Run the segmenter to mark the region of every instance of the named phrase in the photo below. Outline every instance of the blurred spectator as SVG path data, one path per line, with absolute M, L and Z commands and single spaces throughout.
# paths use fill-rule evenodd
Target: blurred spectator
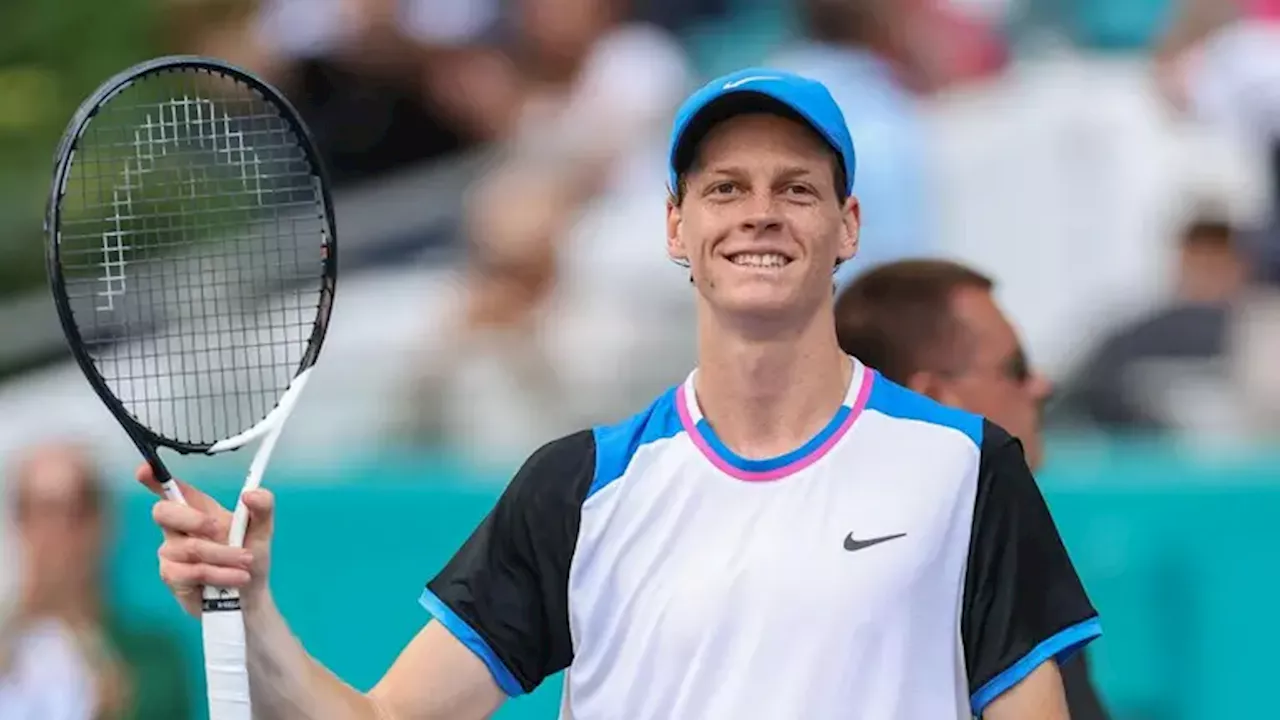
M 1037 471 L 1043 462 L 1042 409 L 1052 390 L 1050 382 L 1030 365 L 1017 332 L 994 300 L 994 281 L 975 270 L 949 261 L 909 260 L 880 266 L 854 279 L 837 298 L 836 325 L 841 348 L 882 373 L 887 379 L 945 404 L 982 415 L 1021 440 L 1029 467 Z M 1109 717 L 1091 681 L 1086 652 L 1080 652 L 1061 667 L 1072 720 L 1105 720 Z
M 992 80 L 1008 66 L 1009 56 L 1008 42 L 1002 31 L 1010 9 L 1008 0 L 900 0 L 898 4 L 907 12 L 904 21 L 904 50 L 907 54 L 899 60 L 906 63 L 914 86 L 927 93 L 950 92 L 972 83 Z
M 1194 120 L 1245 143 L 1265 165 L 1271 187 L 1271 200 L 1261 227 L 1248 238 L 1249 252 L 1255 259 L 1257 277 L 1280 287 L 1280 0 L 1182 0 L 1179 14 L 1155 51 L 1160 85 L 1171 104 Z
M 508 148 L 512 156 L 507 166 L 538 175 L 537 183 L 552 181 L 566 188 L 574 204 L 628 180 L 628 161 L 636 147 L 665 125 L 691 82 L 690 69 L 683 48 L 672 35 L 657 25 L 631 20 L 632 0 L 516 0 L 512 17 L 513 36 L 506 49 L 518 70 L 521 91 Z
M 1150 315 L 1115 329 L 1095 348 L 1064 387 L 1059 412 L 1110 431 L 1176 432 L 1197 417 L 1206 417 L 1219 433 L 1234 427 L 1232 401 L 1225 361 L 1234 306 L 1246 285 L 1247 267 L 1239 247 L 1237 230 L 1225 217 L 1202 213 L 1187 226 L 1180 239 L 1175 295 Z
M 890 0 L 801 0 L 800 10 L 803 39 L 776 54 L 768 63 L 825 82 L 842 109 L 855 143 L 857 158 L 854 191 L 862 205 L 862 232 L 858 255 L 842 267 L 837 276 L 838 285 L 871 266 L 897 258 L 930 253 L 935 249 L 934 207 L 929 186 L 926 156 L 930 144 L 916 96 L 903 81 L 904 67 L 893 59 L 913 57 L 904 37 L 909 29 L 909 4 Z
M 638 21 L 652 23 L 673 33 L 680 34 L 705 23 L 722 20 L 734 9 L 732 0 L 633 0 L 633 18 Z
M 52 444 L 30 449 L 16 464 L 7 482 L 20 545 L 21 578 L 16 606 L 0 627 L 0 717 L 16 720 L 175 720 L 190 717 L 193 709 L 187 685 L 187 666 L 174 638 L 141 618 L 117 616 L 108 605 L 103 579 L 103 558 L 110 533 L 106 494 L 87 454 L 76 445 Z
M 514 33 L 506 48 L 519 73 L 520 96 L 500 165 L 475 189 L 468 230 L 471 245 L 470 304 L 466 326 L 514 326 L 540 304 L 552 287 L 556 267 L 555 248 L 582 204 L 620 179 L 628 149 L 665 119 L 685 86 L 687 73 L 678 43 L 656 26 L 627 22 L 625 0 L 517 0 L 512 21 Z
M 509 61 L 486 42 L 499 19 L 498 0 L 199 0 L 193 3 L 178 3 L 172 21 L 183 49 L 222 58 L 252 70 L 279 87 L 297 107 L 317 139 L 337 185 L 362 180 L 418 162 L 445 157 L 502 135 L 508 126 L 517 101 L 515 79 Z
M 981 0 L 990 4 L 1005 4 L 1010 12 L 1007 31 L 1017 45 L 1035 52 L 1048 48 L 1068 46 L 1095 57 L 1104 54 L 1134 54 L 1144 52 L 1156 41 L 1176 10 L 1177 0 Z
M 456 325 L 441 329 L 451 343 L 445 357 L 429 360 L 424 389 L 434 402 L 418 403 L 421 413 L 452 415 L 457 424 L 451 432 L 439 425 L 440 418 L 419 418 L 419 429 L 451 435 L 458 442 L 482 442 L 488 454 L 523 454 L 559 429 L 581 425 L 582 415 L 608 404 L 602 396 L 576 407 L 576 390 L 567 385 L 573 363 L 564 364 L 565 346 L 579 346 L 568 338 L 596 308 L 597 296 L 580 284 L 562 282 L 584 267 L 564 249 L 575 228 L 603 202 L 636 192 L 659 192 L 649 211 L 661 223 L 662 173 L 655 173 L 655 141 L 665 133 L 673 111 L 693 81 L 687 59 L 677 40 L 657 25 L 627 19 L 634 8 L 625 0 L 517 0 L 505 49 L 518 71 L 519 103 L 495 167 L 476 185 L 467 211 L 468 261 L 463 274 L 462 305 Z M 588 253 L 603 265 L 627 257 L 627 244 L 639 241 L 632 232 L 620 237 L 600 235 L 587 239 Z M 598 337 L 588 357 L 608 373 L 609 335 L 597 319 L 587 323 Z M 660 254 L 661 234 L 645 240 Z M 620 269 L 598 265 L 594 270 L 605 276 Z
M 882 265 L 855 278 L 838 296 L 836 307 L 837 334 L 842 348 L 885 375 L 890 380 L 941 402 L 986 416 L 1020 440 L 1030 466 L 1038 467 L 1042 462 L 1041 411 L 1052 389 L 1048 380 L 1030 365 L 1017 332 L 994 300 L 995 281 L 966 266 L 944 260 L 910 259 Z
M 1280 3 L 1275 0 L 1183 0 L 1181 15 L 1163 42 L 1158 55 L 1161 83 L 1176 108 L 1186 111 L 1190 118 L 1245 143 L 1264 166 L 1271 192 L 1261 221 L 1242 236 L 1242 244 L 1252 266 L 1251 275 L 1256 282 L 1237 307 L 1230 340 L 1233 382 L 1245 408 L 1246 424 L 1262 433 L 1280 432 L 1280 373 L 1275 372 L 1275 358 L 1280 351 Z
M 93 720 L 97 714 L 95 706 L 96 692 L 90 668 L 86 666 L 73 637 L 58 623 L 44 620 L 30 622 L 21 628 L 11 628 L 0 641 L 5 644 L 0 659 L 0 712 L 5 718 L 15 720 Z

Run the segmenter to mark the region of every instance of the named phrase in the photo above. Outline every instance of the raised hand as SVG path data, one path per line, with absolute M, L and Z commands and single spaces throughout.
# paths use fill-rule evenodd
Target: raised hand
M 200 617 L 203 589 L 205 585 L 240 589 L 243 603 L 250 604 L 267 587 L 273 519 L 274 497 L 269 491 L 261 489 L 245 493 L 242 499 L 251 514 L 243 548 L 234 548 L 226 544 L 233 514 L 211 497 L 185 483 L 178 481 L 187 504 L 167 499 L 150 466 L 144 463 L 137 471 L 137 479 L 161 499 L 153 507 L 153 519 L 162 530 L 164 539 L 158 551 L 160 576 L 184 609 L 193 616 Z

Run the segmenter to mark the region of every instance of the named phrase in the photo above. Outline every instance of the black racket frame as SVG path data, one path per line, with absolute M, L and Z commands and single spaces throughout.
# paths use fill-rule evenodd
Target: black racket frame
M 63 275 L 60 254 L 60 208 L 75 152 L 82 135 L 99 111 L 117 94 L 143 78 L 167 72 L 205 72 L 238 81 L 255 91 L 278 110 L 282 119 L 289 124 L 305 153 L 322 199 L 326 236 L 321 247 L 322 276 L 317 317 L 306 349 L 295 372 L 295 376 L 315 364 L 327 333 L 336 286 L 337 266 L 337 231 L 328 170 L 317 148 L 312 134 L 295 107 L 278 89 L 249 71 L 214 58 L 194 55 L 169 55 L 141 62 L 112 76 L 82 103 L 70 121 L 56 151 L 52 184 L 45 215 L 46 269 L 57 314 L 71 353 L 94 391 L 117 420 L 153 470 L 158 481 L 167 482 L 172 476 L 157 452 L 162 446 L 183 454 L 208 454 L 214 443 L 190 443 L 165 438 L 138 421 L 112 392 L 94 363 L 74 318 Z

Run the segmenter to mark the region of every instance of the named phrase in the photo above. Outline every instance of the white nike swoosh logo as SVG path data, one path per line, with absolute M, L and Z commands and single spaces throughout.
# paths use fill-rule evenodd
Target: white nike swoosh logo
M 722 89 L 732 89 L 747 83 L 764 80 L 778 80 L 782 78 L 775 76 L 751 76 L 749 77 L 725 83 Z

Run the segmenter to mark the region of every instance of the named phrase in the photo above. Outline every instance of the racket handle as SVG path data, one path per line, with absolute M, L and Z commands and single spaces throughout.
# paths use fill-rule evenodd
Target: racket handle
M 143 452 L 152 470 L 155 480 L 160 483 L 166 498 L 187 505 L 186 500 L 177 482 L 167 468 L 158 458 L 155 454 L 154 449 L 139 443 L 139 447 Z
M 209 712 L 209 720 L 252 720 L 252 715 L 243 618 L 235 592 L 208 588 L 206 592 L 205 608 L 202 618 L 203 642 Z M 236 609 L 218 609 L 219 604 L 232 606 Z
M 176 481 L 172 479 L 170 479 L 162 484 L 162 488 L 167 499 L 179 502 L 186 506 L 187 503 Z

